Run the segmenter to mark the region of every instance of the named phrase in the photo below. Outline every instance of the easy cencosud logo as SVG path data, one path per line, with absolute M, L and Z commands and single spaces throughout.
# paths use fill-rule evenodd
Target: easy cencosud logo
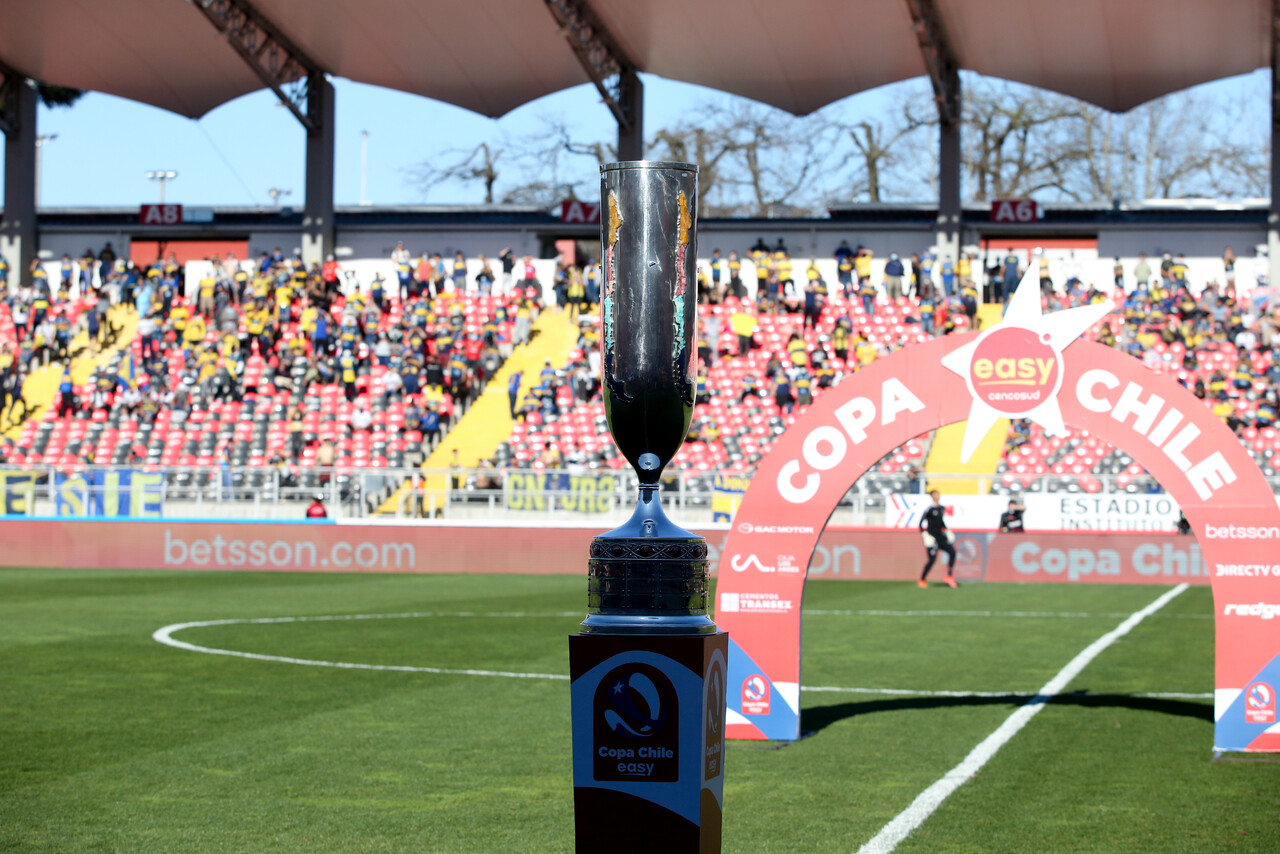
M 1056 395 L 1062 383 L 1061 356 L 1050 344 L 1052 339 L 1048 333 L 1037 333 L 1030 329 L 1005 326 L 993 329 L 980 339 L 974 352 L 966 380 L 974 397 L 1003 414 L 1014 417 L 1025 415 Z

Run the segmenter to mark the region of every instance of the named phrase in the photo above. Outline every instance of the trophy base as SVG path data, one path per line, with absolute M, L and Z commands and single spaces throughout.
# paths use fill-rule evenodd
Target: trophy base
M 588 616 L 582 625 L 584 633 L 696 635 L 714 633 L 717 629 L 708 615 L 710 599 L 706 541 L 695 535 L 678 538 L 612 537 L 606 534 L 594 538 L 591 544 L 588 574 Z

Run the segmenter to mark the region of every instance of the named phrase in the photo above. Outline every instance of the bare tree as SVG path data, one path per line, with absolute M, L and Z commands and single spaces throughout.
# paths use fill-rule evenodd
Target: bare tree
M 1110 113 L 1066 96 L 965 73 L 963 108 L 962 157 L 968 200 L 1033 197 L 1044 200 L 1097 201 L 1158 197 L 1263 195 L 1269 174 L 1269 126 L 1252 105 L 1264 97 L 1257 92 L 1233 105 L 1190 92 L 1159 99 L 1122 115 Z M 833 200 L 933 199 L 937 191 L 936 110 L 930 90 L 915 81 L 903 85 L 895 111 L 855 112 L 845 103 L 803 118 L 737 98 L 710 99 L 687 112 L 692 117 L 657 130 L 648 142 L 649 157 L 699 163 L 702 212 L 711 216 L 820 215 Z M 409 171 L 425 196 L 443 184 L 479 185 L 485 200 L 551 206 L 565 199 L 595 197 L 599 164 L 617 158 L 612 139 L 583 137 L 558 116 L 545 116 L 542 132 L 446 151 Z
M 1234 115 L 1230 106 L 1193 92 L 1179 93 L 1150 102 L 1124 114 L 1115 114 L 1074 99 L 1021 86 L 978 79 L 965 95 L 966 166 L 972 199 L 1030 196 L 1107 202 L 1118 199 L 1173 198 L 1193 196 L 1237 197 L 1262 195 L 1267 173 L 1267 147 L 1249 112 Z
M 931 94 L 915 82 L 904 86 L 898 112 L 875 116 L 864 111 L 849 117 L 842 111 L 828 116 L 827 120 L 842 139 L 834 140 L 837 150 L 832 153 L 846 160 L 850 167 L 845 180 L 847 199 L 865 199 L 871 202 L 885 201 L 888 196 L 920 198 L 929 191 L 930 175 L 920 173 L 919 149 L 935 147 L 929 139 L 929 129 L 937 126 L 938 121 Z M 846 142 L 851 146 L 846 158 L 841 145 Z
M 970 188 L 969 197 L 973 200 L 1023 197 L 1052 192 L 1074 199 L 1079 198 L 1078 189 L 1067 181 L 1072 164 L 1070 140 L 1061 132 L 1066 122 L 1078 114 L 1079 106 L 1073 99 L 1028 87 L 1015 87 L 1010 84 L 978 78 L 966 89 L 963 104 L 962 144 L 964 149 L 963 158 Z
M 498 163 L 504 154 L 505 146 L 491 147 L 489 143 L 483 142 L 471 150 L 453 149 L 446 150 L 432 160 L 426 161 L 408 170 L 410 180 L 418 186 L 424 198 L 440 185 L 454 182 L 466 184 L 479 183 L 484 189 L 484 204 L 492 204 L 494 200 L 494 189 L 499 177 Z

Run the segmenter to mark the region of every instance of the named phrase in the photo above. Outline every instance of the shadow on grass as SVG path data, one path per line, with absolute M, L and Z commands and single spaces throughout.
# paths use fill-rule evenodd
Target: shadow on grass
M 1176 699 L 1147 697 L 1128 694 L 1095 694 L 1079 691 L 1046 698 L 1028 694 L 1012 694 L 992 696 L 957 697 L 905 697 L 810 707 L 802 710 L 801 729 L 804 736 L 811 735 L 841 720 L 874 713 L 906 710 L 974 706 L 1007 706 L 1014 708 L 1032 702 L 1093 708 L 1119 708 L 1181 716 L 1200 720 L 1212 726 L 1213 720 L 1213 707 L 1210 701 L 1199 702 Z

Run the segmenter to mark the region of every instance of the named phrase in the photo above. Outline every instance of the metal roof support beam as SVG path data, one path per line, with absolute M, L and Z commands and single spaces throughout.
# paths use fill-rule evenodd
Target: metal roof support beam
M 334 91 L 319 65 L 301 50 L 248 0 L 192 0 L 194 4 L 226 38 L 229 44 L 293 114 L 306 130 L 306 150 L 305 205 L 301 246 L 304 262 L 310 265 L 321 261 L 334 247 Z
M 19 87 L 28 87 L 27 77 L 0 61 L 0 130 L 7 136 L 16 136 L 20 129 L 20 118 L 18 114 L 19 99 L 18 94 Z
M 622 161 L 644 159 L 643 119 L 643 83 L 636 71 L 630 70 L 621 76 L 619 88 L 621 102 L 632 118 L 629 125 L 618 124 L 617 158 Z
M 0 250 L 10 266 L 10 281 L 27 281 L 29 267 L 36 256 L 38 236 L 36 212 L 36 178 L 37 92 L 24 76 L 6 67 L 2 70 L 5 77 L 2 90 L 5 140 L 4 172 L 5 180 L 3 222 L 0 226 Z
M 569 45 L 618 123 L 618 158 L 624 160 L 643 159 L 643 87 L 635 66 L 594 11 L 585 0 L 545 0 L 547 7 L 557 22 Z
M 226 39 L 230 45 L 310 133 L 318 130 L 321 117 L 313 108 L 310 93 L 313 81 L 324 79 L 321 68 L 295 45 L 247 0 L 193 0 L 194 4 Z
M 933 88 L 939 117 L 939 195 L 937 253 L 942 258 L 949 257 L 953 261 L 958 258 L 961 244 L 960 228 L 961 212 L 961 139 L 962 109 L 959 64 L 951 47 L 949 38 L 934 0 L 905 0 L 915 31 L 926 70 Z
M 1274 288 L 1280 281 L 1280 0 L 1272 0 L 1271 20 L 1271 141 L 1270 180 L 1270 202 L 1267 231 L 1268 261 L 1268 283 Z
M 319 118 L 316 131 L 308 131 L 306 143 L 305 202 L 301 243 L 303 262 L 309 266 L 323 262 L 326 256 L 334 251 L 335 242 L 334 179 L 335 136 L 334 123 L 335 96 L 332 84 L 320 74 L 310 85 L 308 111 Z

